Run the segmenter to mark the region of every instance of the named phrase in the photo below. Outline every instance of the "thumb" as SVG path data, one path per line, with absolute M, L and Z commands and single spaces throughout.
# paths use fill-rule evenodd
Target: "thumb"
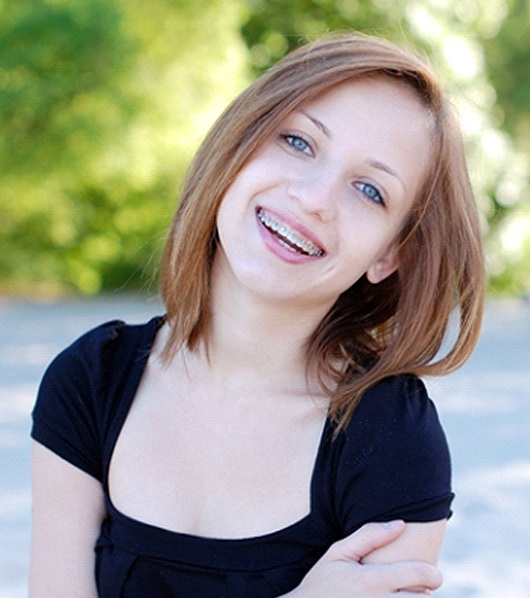
M 405 523 L 401 519 L 384 523 L 372 523 L 366 524 L 345 538 L 333 544 L 325 555 L 331 560 L 347 560 L 359 562 L 369 554 L 375 550 L 389 544 L 399 536 L 405 530 Z

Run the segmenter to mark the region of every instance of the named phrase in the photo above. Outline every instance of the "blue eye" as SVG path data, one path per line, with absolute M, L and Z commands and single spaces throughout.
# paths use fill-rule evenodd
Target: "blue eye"
M 301 137 L 297 135 L 291 134 L 281 134 L 282 139 L 286 141 L 295 151 L 300 152 L 307 154 L 312 154 L 311 149 L 307 141 L 306 141 Z
M 386 206 L 382 195 L 378 189 L 374 185 L 367 183 L 362 182 L 360 183 L 356 183 L 356 187 L 371 201 L 378 203 L 384 206 Z

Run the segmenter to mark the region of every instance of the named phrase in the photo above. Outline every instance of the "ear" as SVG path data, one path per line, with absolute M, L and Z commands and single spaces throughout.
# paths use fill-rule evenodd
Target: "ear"
M 388 250 L 386 254 L 376 260 L 369 268 L 366 273 L 368 280 L 373 284 L 377 284 L 389 276 L 398 269 L 399 265 L 398 253 L 397 248 L 394 246 Z

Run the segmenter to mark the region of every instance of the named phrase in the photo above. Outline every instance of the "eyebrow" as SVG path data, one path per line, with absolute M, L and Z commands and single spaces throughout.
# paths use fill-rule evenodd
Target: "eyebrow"
M 386 173 L 397 179 L 401 184 L 406 193 L 407 192 L 407 188 L 403 180 L 395 170 L 385 163 L 374 159 L 369 159 L 365 161 L 371 167 Z M 325 124 L 315 117 L 303 110 L 299 111 L 307 118 L 330 139 L 333 137 L 331 132 Z
M 398 180 L 401 184 L 404 190 L 407 191 L 407 188 L 403 180 L 395 170 L 385 163 L 373 159 L 369 159 L 365 161 L 369 166 L 382 171 L 392 176 Z
M 331 140 L 332 136 L 331 132 L 322 122 L 305 111 L 300 109 L 300 113 L 307 117 L 308 119 L 312 121 L 314 125 L 318 128 Z

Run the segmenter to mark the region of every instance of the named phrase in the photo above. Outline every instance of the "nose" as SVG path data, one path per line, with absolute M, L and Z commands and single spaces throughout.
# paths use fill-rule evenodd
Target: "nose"
M 314 215 L 323 221 L 331 221 L 336 215 L 340 190 L 337 178 L 332 172 L 319 172 L 306 173 L 290 181 L 288 185 L 288 196 L 299 204 L 300 209 L 305 213 Z

